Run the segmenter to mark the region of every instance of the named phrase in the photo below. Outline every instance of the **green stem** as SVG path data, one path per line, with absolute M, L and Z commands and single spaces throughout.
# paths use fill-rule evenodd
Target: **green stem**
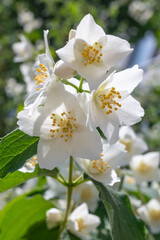
M 81 92 L 83 91 L 82 88 L 84 80 L 84 79 L 85 78 L 81 77 L 78 91 Z
M 141 191 L 140 185 L 139 184 L 135 185 L 137 186 L 137 189 L 139 193 L 140 198 L 143 204 L 146 204 L 146 201 L 144 196 L 142 192 Z
M 82 92 L 92 93 L 89 91 L 89 90 L 82 90 Z
M 85 182 L 90 181 L 90 179 L 82 179 L 73 183 L 73 187 L 75 187 Z
M 70 82 L 65 79 L 64 79 L 60 81 L 66 85 L 69 85 L 73 87 L 78 91 L 76 92 L 79 92 L 79 88 L 77 86 Z
M 118 187 L 118 191 L 122 191 L 121 190 L 123 186 L 124 180 L 124 175 L 122 174 L 120 183 Z
M 64 220 L 60 228 L 59 233 L 58 240 L 61 240 L 61 235 L 63 231 L 65 228 L 68 218 L 71 208 L 72 193 L 73 187 L 72 180 L 73 164 L 73 158 L 74 157 L 70 156 L 70 160 L 69 173 L 68 181 L 67 194 L 67 204 L 66 211 L 65 215 Z
M 58 173 L 60 177 L 67 186 L 68 184 L 68 183 L 61 173 L 60 172 Z
M 61 183 L 62 185 L 67 186 L 67 182 L 64 182 L 61 178 L 57 177 L 52 177 Z

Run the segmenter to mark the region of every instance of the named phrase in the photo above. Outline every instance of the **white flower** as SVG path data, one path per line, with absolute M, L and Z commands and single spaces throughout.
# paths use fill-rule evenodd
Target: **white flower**
M 160 201 L 157 199 L 152 199 L 145 205 L 137 209 L 139 216 L 148 224 L 150 228 L 152 233 L 157 234 L 155 233 L 160 233 Z
M 35 108 L 44 103 L 46 96 L 46 90 L 49 85 L 51 82 L 55 82 L 57 79 L 57 78 L 53 72 L 54 66 L 54 62 L 50 52 L 48 44 L 47 37 L 49 31 L 47 30 L 45 31 L 44 32 L 45 52 L 45 54 L 42 54 L 38 56 L 36 62 L 34 66 L 35 70 L 35 86 L 33 90 L 27 98 L 24 103 L 24 105 L 26 109 L 30 109 L 30 114 L 31 116 Z
M 72 30 L 70 33 L 69 41 L 66 46 L 56 51 L 59 57 L 71 68 L 77 71 L 80 75 L 88 80 L 89 84 L 91 90 L 95 89 L 106 77 L 106 73 L 110 68 L 118 63 L 128 55 L 132 50 L 130 47 L 128 42 L 124 40 L 114 36 L 110 35 L 106 35 L 102 28 L 96 24 L 92 16 L 88 13 L 81 21 L 77 28 L 76 32 Z
M 153 8 L 153 4 L 152 4 L 149 2 L 144 2 L 137 0 L 132 2 L 129 5 L 128 12 L 131 17 L 135 20 L 142 25 L 146 24 L 151 17 L 153 16 L 154 12 Z
M 131 158 L 134 155 L 140 154 L 148 150 L 147 144 L 145 142 L 141 137 L 137 136 L 132 128 L 128 126 L 123 126 L 120 128 L 119 135 L 119 139 L 120 143 L 124 144 L 125 146 L 125 150 L 127 151 L 124 157 L 124 160 L 121 165 L 122 166 L 128 165 Z
M 28 10 L 23 10 L 19 12 L 18 15 L 18 20 L 19 24 L 23 26 L 25 32 L 29 33 L 33 31 L 32 30 L 40 28 L 42 24 L 42 20 L 40 18 L 36 19 L 35 20 L 34 16 L 33 12 L 32 12 Z
M 136 181 L 136 182 L 140 183 L 144 181 L 147 181 L 160 180 L 160 175 L 159 162 L 159 152 L 150 152 L 144 155 L 139 155 L 135 156 L 131 159 L 130 166 L 133 172 L 133 176 L 135 177 Z
M 69 217 L 68 223 L 68 227 L 69 231 L 70 231 L 74 234 L 79 237 L 88 237 L 91 232 L 100 224 L 100 218 L 92 214 L 89 214 L 87 204 L 85 203 L 83 203 L 73 211 Z
M 51 229 L 55 227 L 61 223 L 63 219 L 63 212 L 61 210 L 54 208 L 49 209 L 46 213 L 46 221 L 48 229 Z
M 74 157 L 81 157 L 90 159 L 97 159 L 102 149 L 100 137 L 96 129 L 92 131 L 89 126 L 86 125 L 86 116 L 83 111 L 78 102 L 77 98 L 73 95 L 65 90 L 63 85 L 60 81 L 59 83 L 54 83 L 50 85 L 47 93 L 47 97 L 44 106 L 39 106 L 39 108 L 35 109 L 31 117 L 28 113 L 28 109 L 21 111 L 18 115 L 18 124 L 21 130 L 29 135 L 34 136 L 39 136 L 40 138 L 38 145 L 38 151 L 37 155 L 39 166 L 42 168 L 52 169 L 57 166 L 62 164 L 70 155 Z
M 94 211 L 96 210 L 99 199 L 98 194 L 98 192 L 96 188 L 92 182 L 90 181 L 83 183 L 74 188 L 73 195 L 73 199 L 74 199 L 76 204 L 80 204 L 84 202 L 88 205 L 89 210 L 93 212 Z
M 135 100 L 130 94 L 142 79 L 142 75 L 143 71 L 136 66 L 117 73 L 112 73 L 98 88 L 98 89 L 92 92 L 90 100 L 90 119 L 94 124 L 97 128 L 99 126 L 104 133 L 107 137 L 107 138 L 110 143 L 114 143 L 118 140 L 119 136 L 119 125 L 131 125 L 136 123 L 140 121 L 142 116 L 144 115 L 144 111 L 141 107 L 138 101 Z
M 10 78 L 8 79 L 7 79 L 5 87 L 5 90 L 8 97 L 15 97 L 21 94 L 22 94 L 22 93 L 24 90 L 24 85 L 17 82 L 15 78 Z
M 113 145 L 105 144 L 103 144 L 103 151 L 100 155 L 100 158 L 97 160 L 90 160 L 86 159 L 78 158 L 76 160 L 80 167 L 91 177 L 97 181 L 102 182 L 106 184 L 113 185 L 114 183 L 119 181 L 119 179 L 115 171 L 121 164 L 123 160 L 124 152 L 124 147 L 122 144 L 118 143 L 117 143 Z
M 33 54 L 33 47 L 31 43 L 26 38 L 24 35 L 20 35 L 20 38 L 21 42 L 19 42 L 13 43 L 12 48 L 12 49 L 16 55 L 14 58 L 14 62 L 22 62 L 28 60 Z

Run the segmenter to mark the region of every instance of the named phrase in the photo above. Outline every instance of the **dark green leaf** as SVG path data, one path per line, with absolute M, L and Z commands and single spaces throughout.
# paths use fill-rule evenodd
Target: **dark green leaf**
M 2 178 L 7 174 L 11 171 L 11 173 L 22 167 L 26 161 L 27 160 L 37 153 L 37 151 L 38 137 L 31 137 L 19 130 L 16 130 L 4 137 L 0 143 L 0 177 Z
M 61 237 L 61 240 L 80 240 L 80 238 L 74 235 L 67 230 L 64 230 Z
M 158 234 L 154 234 L 153 236 L 155 240 L 160 240 L 160 233 Z
M 91 236 L 92 236 L 92 240 L 112 240 L 111 236 L 110 235 L 110 227 L 107 214 L 106 213 L 105 207 L 104 206 L 102 202 L 103 201 L 99 201 L 98 206 L 95 212 L 93 213 L 100 218 L 100 222 L 101 222 L 99 226 L 98 226 L 96 230 L 98 231 L 92 233 Z
M 16 198 L 6 205 L 6 206 L 0 213 L 0 240 L 20 240 L 27 233 L 28 229 L 32 226 L 37 223 L 45 220 L 46 216 L 46 211 L 54 206 L 49 202 L 43 199 L 41 195 L 37 195 L 31 198 L 27 198 L 26 196 L 21 196 Z
M 94 183 L 100 193 L 100 198 L 103 202 L 109 217 L 111 227 L 112 239 L 115 240 L 145 240 L 145 230 L 144 223 L 134 215 L 131 209 L 131 206 L 128 197 L 124 194 L 116 191 L 112 188 L 108 186 L 106 187 L 102 184 L 93 180 Z
M 7 174 L 3 179 L 0 179 L 0 192 L 2 192 L 8 190 L 10 188 L 15 187 L 21 184 L 30 179 L 40 176 L 47 176 L 56 177 L 56 176 L 58 173 L 58 169 L 56 168 L 52 170 L 42 169 L 39 168 L 38 165 L 37 165 L 34 172 L 30 173 L 24 173 L 19 171 L 15 171 L 17 172 Z
M 59 231 L 59 227 L 54 228 L 50 230 L 47 229 L 45 221 L 41 221 L 43 222 L 39 222 L 34 225 L 30 228 L 25 236 L 21 239 L 19 240 L 54 240 L 52 239 L 57 240 L 58 235 Z

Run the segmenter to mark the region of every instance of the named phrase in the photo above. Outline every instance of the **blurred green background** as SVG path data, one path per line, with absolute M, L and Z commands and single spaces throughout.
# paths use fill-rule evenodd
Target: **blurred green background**
M 26 96 L 26 86 L 21 72 L 19 67 L 22 63 L 15 63 L 13 60 L 15 55 L 11 48 L 15 42 L 19 42 L 19 35 L 22 34 L 33 44 L 34 49 L 34 53 L 32 57 L 29 61 L 34 62 L 38 54 L 43 52 L 43 30 L 50 29 L 49 37 L 50 49 L 56 62 L 58 58 L 55 54 L 55 50 L 61 47 L 66 43 L 70 29 L 76 27 L 85 14 L 91 13 L 98 24 L 102 26 L 106 33 L 118 36 L 127 40 L 134 46 L 150 31 L 153 35 L 156 43 L 156 47 L 152 52 L 151 57 L 158 54 L 158 49 L 160 45 L 160 4 L 158 0 L 143 0 L 139 1 L 123 0 L 112 1 L 104 0 L 83 0 L 79 1 L 67 0 L 1 0 L 0 3 L 0 65 L 0 138 L 9 132 L 16 128 L 16 114 L 23 106 L 23 102 Z M 149 85 L 149 90 L 145 91 L 146 85 L 142 85 L 135 94 L 142 104 L 145 109 L 146 114 L 141 123 L 136 125 L 135 129 L 144 135 L 148 143 L 151 151 L 159 148 L 160 124 L 160 108 L 158 107 L 160 96 L 160 83 L 155 86 Z M 125 66 L 132 66 L 132 57 L 125 62 Z M 151 60 L 149 65 L 145 66 L 146 73 L 152 64 L 153 65 Z M 154 83 L 154 74 L 150 76 L 150 81 Z M 28 20 L 28 25 L 24 23 L 24 19 Z M 153 72 L 157 70 L 153 68 Z M 146 51 L 148 50 L 146 46 Z

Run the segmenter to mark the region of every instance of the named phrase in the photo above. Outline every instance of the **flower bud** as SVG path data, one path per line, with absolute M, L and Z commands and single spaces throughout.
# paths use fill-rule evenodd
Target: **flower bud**
M 54 208 L 49 209 L 46 213 L 46 217 L 47 225 L 48 229 L 51 229 L 58 225 L 62 220 L 63 218 L 63 212 L 61 210 Z
M 67 79 L 73 77 L 75 74 L 75 70 L 74 70 L 69 67 L 61 60 L 59 60 L 56 64 L 54 69 L 54 73 L 61 78 L 63 78 Z

